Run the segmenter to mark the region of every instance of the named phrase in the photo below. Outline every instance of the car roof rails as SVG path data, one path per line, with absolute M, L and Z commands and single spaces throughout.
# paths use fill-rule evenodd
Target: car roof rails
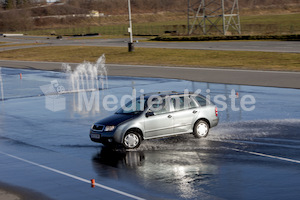
M 175 91 L 159 91 L 161 92 L 156 92 L 146 93 L 142 94 L 145 96 L 158 95 L 168 95 L 177 94 L 181 94 L 179 92 Z

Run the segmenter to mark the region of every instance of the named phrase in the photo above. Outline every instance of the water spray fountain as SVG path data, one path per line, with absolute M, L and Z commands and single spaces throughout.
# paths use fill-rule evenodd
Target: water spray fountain
M 100 96 L 99 90 L 103 90 L 108 88 L 107 71 L 105 64 L 105 55 L 103 54 L 97 61 L 96 63 L 84 62 L 76 66 L 76 67 L 72 72 L 71 66 L 67 64 L 63 64 L 63 69 L 67 74 L 69 85 L 69 89 L 68 89 L 62 93 L 74 93 L 73 100 L 73 110 L 82 113 L 87 113 L 91 111 L 94 112 L 100 112 L 99 107 L 100 100 L 99 99 L 99 94 Z M 74 94 L 77 93 L 77 95 Z
M 78 65 L 74 70 L 74 71 L 71 70 L 71 66 L 67 64 L 63 64 L 63 68 L 66 73 L 69 74 L 70 92 L 92 91 L 106 89 L 108 86 L 107 74 L 107 70 L 105 66 L 105 55 L 103 54 L 97 61 L 96 63 L 84 62 L 83 63 Z

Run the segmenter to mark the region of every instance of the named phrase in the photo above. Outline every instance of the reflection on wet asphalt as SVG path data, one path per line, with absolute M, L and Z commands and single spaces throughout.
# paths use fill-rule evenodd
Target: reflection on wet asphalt
M 45 108 L 45 98 L 39 86 L 48 85 L 55 79 L 68 90 L 69 84 L 65 74 L 56 72 L 21 70 L 2 68 L 1 73 L 4 100 L 0 102 L 0 152 L 4 152 L 71 173 L 81 177 L 94 177 L 105 185 L 148 199 L 300 199 L 300 194 L 298 188 L 300 184 L 300 111 L 299 106 L 300 90 L 289 89 L 217 84 L 170 79 L 123 77 L 108 77 L 109 88 L 100 92 L 100 100 L 106 95 L 114 94 L 120 99 L 123 95 L 130 94 L 133 86 L 139 92 L 142 88 L 145 92 L 174 90 L 181 91 L 185 89 L 194 90 L 201 89 L 203 95 L 211 95 L 211 99 L 220 94 L 228 97 L 233 89 L 238 92 L 240 97 L 236 99 L 236 106 L 240 107 L 240 100 L 243 95 L 252 95 L 256 99 L 255 110 L 249 112 L 242 110 L 234 111 L 230 108 L 220 112 L 220 123 L 217 127 L 213 128 L 207 138 L 199 140 L 188 134 L 169 138 L 151 140 L 143 142 L 139 149 L 130 151 L 109 149 L 90 141 L 88 134 L 90 126 L 96 121 L 109 115 L 114 111 L 106 111 L 100 103 L 100 111 L 82 109 L 78 109 L 78 92 L 60 94 L 60 98 L 64 98 L 66 107 L 62 111 L 53 112 Z M 0 168 L 3 173 L 0 177 L 0 181 L 38 191 L 54 199 L 82 199 L 82 197 L 92 197 L 99 194 L 95 191 L 91 192 L 73 181 L 68 179 L 56 184 L 61 177 L 55 176 L 50 172 L 36 170 L 34 167 L 21 165 L 0 153 Z M 114 196 L 109 192 L 98 191 L 107 198 L 118 199 L 125 199 L 121 196 Z M 36 187 L 37 183 L 33 183 L 34 177 L 47 181 L 47 185 Z M 231 104 L 229 97 L 226 103 Z M 21 81 L 18 73 L 22 73 Z M 79 196 L 78 191 L 84 192 Z

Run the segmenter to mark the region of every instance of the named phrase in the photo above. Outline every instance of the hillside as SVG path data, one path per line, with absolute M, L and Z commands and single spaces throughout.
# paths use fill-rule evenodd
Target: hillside
M 10 0 L 8 1 L 0 1 L 2 5 L 2 10 L 0 10 L 0 32 L 11 31 L 22 31 L 46 28 L 56 28 L 86 26 L 114 25 L 127 23 L 127 0 L 73 0 L 63 1 L 57 4 L 36 4 L 34 0 Z M 133 19 L 134 23 L 157 23 L 169 25 L 172 24 L 183 24 L 186 20 L 187 4 L 187 0 L 131 0 Z M 300 0 L 272 0 L 239 0 L 240 12 L 241 16 L 254 15 L 283 14 L 300 13 Z M 101 14 L 101 17 L 93 18 L 89 17 L 92 10 L 97 11 Z M 196 10 L 199 4 L 199 0 L 189 0 Z
M 300 10 L 300 0 L 244 0 L 239 0 L 238 2 L 241 10 L 241 14 L 248 14 L 260 12 L 263 13 L 274 13 L 274 9 L 282 13 L 299 12 Z M 166 11 L 173 12 L 186 12 L 187 8 L 187 0 L 131 0 L 132 10 L 136 13 L 149 13 Z M 127 9 L 127 0 L 104 0 L 100 1 L 94 0 L 90 1 L 84 0 L 69 0 L 68 3 L 74 6 L 78 6 L 82 8 L 91 9 L 97 10 L 106 14 L 126 14 L 127 12 L 126 7 Z M 190 4 L 198 6 L 199 4 L 199 0 L 190 0 Z M 231 0 L 224 0 L 227 1 L 233 1 Z M 206 2 L 211 2 L 207 0 Z

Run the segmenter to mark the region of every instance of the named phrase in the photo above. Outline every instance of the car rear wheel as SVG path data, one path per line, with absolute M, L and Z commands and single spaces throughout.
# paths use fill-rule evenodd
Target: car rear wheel
M 123 140 L 123 144 L 126 149 L 134 149 L 139 147 L 141 142 L 141 137 L 138 133 L 134 132 L 129 132 L 127 133 L 126 133 Z
M 208 135 L 209 131 L 209 126 L 207 122 L 203 120 L 201 120 L 199 121 L 195 124 L 193 133 L 196 138 L 200 138 L 205 137 Z

